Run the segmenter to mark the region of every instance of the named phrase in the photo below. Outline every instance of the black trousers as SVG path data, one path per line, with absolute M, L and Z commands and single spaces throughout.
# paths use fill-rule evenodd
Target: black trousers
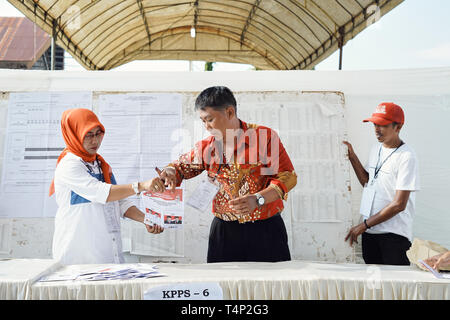
M 411 242 L 405 237 L 392 233 L 376 234 L 362 233 L 362 248 L 363 258 L 366 264 L 402 265 L 411 265 L 406 255 L 406 251 L 410 248 Z
M 284 222 L 280 214 L 278 214 L 268 219 L 240 224 L 236 221 L 225 221 L 215 217 L 211 224 L 207 259 L 207 263 L 220 262 L 247 261 L 262 262 L 274 262 L 291 260 L 288 244 L 288 238 Z

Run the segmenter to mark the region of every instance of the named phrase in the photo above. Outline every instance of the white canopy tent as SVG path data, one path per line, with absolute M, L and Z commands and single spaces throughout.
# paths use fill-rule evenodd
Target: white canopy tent
M 81 65 L 90 70 L 108 70 L 134 60 L 193 60 L 247 63 L 264 70 L 284 70 L 311 69 L 338 49 L 342 49 L 344 45 L 371 24 L 400 4 L 403 0 L 199 0 L 184 1 L 162 0 L 18 0 L 7 0 L 54 38 L 56 44 L 68 51 Z

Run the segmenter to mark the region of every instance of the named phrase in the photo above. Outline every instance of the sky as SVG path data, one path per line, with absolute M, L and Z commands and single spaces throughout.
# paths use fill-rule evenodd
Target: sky
M 343 61 L 343 70 L 372 70 L 439 67 L 450 66 L 450 20 L 448 16 L 450 12 L 450 0 L 406 0 L 375 23 L 370 26 L 347 43 L 344 48 Z M 188 61 L 175 61 L 132 61 L 113 70 L 119 71 L 190 71 L 190 65 Z M 214 71 L 243 71 L 254 69 L 251 65 L 218 62 L 214 64 Z M 316 66 L 315 70 L 338 70 L 339 53 L 336 52 Z M 0 16 L 24 16 L 5 0 L 0 0 Z M 71 57 L 66 52 L 66 70 L 85 70 Z M 202 71 L 204 67 L 204 61 L 194 61 L 191 65 L 192 71 Z

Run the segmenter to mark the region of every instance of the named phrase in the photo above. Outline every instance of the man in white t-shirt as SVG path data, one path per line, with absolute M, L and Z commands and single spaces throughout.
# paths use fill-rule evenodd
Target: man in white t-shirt
M 358 236 L 362 234 L 362 250 L 365 263 L 372 264 L 409 265 L 409 261 L 405 253 L 411 245 L 412 235 L 412 225 L 415 208 L 415 192 L 420 190 L 418 170 L 418 161 L 415 153 L 412 148 L 400 139 L 399 134 L 404 122 L 404 114 L 401 107 L 393 103 L 382 103 L 376 109 L 372 116 L 363 122 L 373 122 L 378 143 L 372 147 L 367 165 L 363 167 L 349 142 L 343 141 L 348 147 L 349 159 L 360 183 L 364 186 L 360 212 L 363 217 L 363 222 L 351 228 L 345 239 L 350 241 L 350 245 L 357 241 Z

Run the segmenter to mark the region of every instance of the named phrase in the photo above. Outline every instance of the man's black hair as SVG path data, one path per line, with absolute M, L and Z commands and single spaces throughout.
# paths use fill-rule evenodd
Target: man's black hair
M 236 112 L 237 110 L 237 104 L 234 96 L 231 90 L 224 86 L 214 86 L 206 89 L 201 92 L 196 99 L 195 104 L 195 110 L 205 110 L 206 107 L 210 107 L 216 110 L 225 110 L 229 106 L 233 106 Z

